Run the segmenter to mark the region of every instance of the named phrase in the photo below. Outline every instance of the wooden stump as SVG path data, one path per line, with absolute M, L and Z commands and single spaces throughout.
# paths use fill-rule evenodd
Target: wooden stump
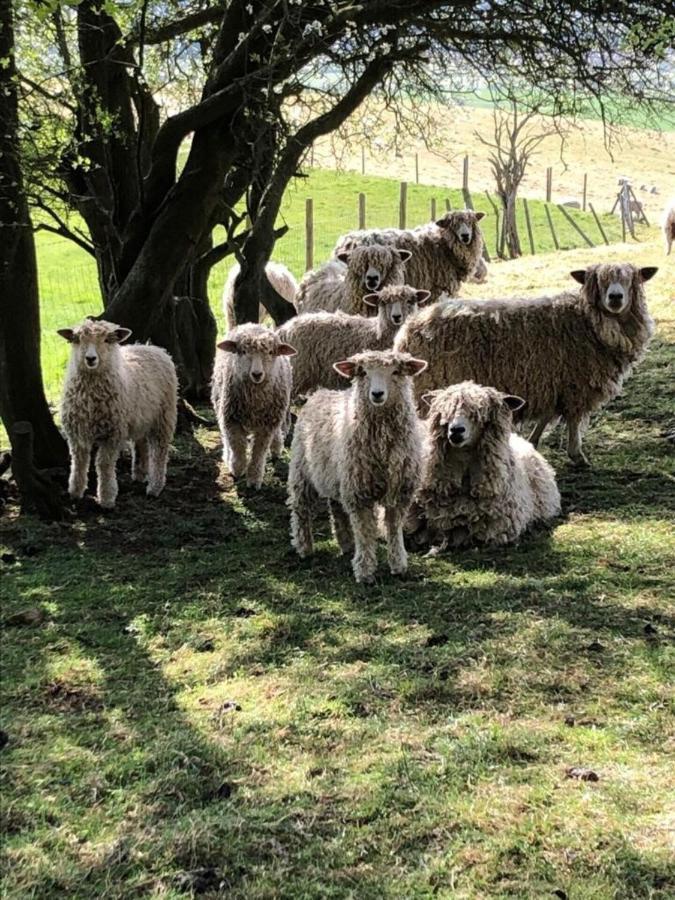
M 34 468 L 34 437 L 32 424 L 23 420 L 15 423 L 10 433 L 10 439 L 12 446 L 11 463 L 13 476 L 19 490 L 22 512 L 35 511 L 39 517 L 48 521 L 61 520 L 65 514 L 61 491 L 45 471 Z

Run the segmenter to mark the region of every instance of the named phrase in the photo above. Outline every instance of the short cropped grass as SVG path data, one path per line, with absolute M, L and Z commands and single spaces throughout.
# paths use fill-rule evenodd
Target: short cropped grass
M 267 898 L 539 898 L 665 900 L 675 895 L 673 851 L 675 792 L 673 709 L 675 614 L 675 471 L 672 454 L 675 261 L 668 261 L 648 287 L 659 331 L 651 351 L 616 402 L 593 422 L 586 444 L 595 467 L 582 473 L 569 467 L 554 432 L 543 447 L 559 474 L 565 514 L 552 530 L 532 534 L 514 548 L 458 553 L 432 560 L 414 556 L 406 579 L 382 575 L 374 588 L 357 587 L 322 521 L 316 557 L 303 563 L 290 551 L 284 502 L 287 459 L 271 468 L 259 493 L 234 485 L 221 464 L 217 431 L 210 427 L 176 440 L 166 492 L 149 503 L 123 468 L 118 509 L 105 515 L 86 501 L 65 524 L 48 526 L 10 511 L 2 521 L 2 719 L 9 741 L 1 751 L 3 897 L 125 898 L 197 894 L 256 900 Z M 601 256 L 575 251 L 494 266 L 491 288 L 500 293 L 552 289 L 566 285 L 566 272 Z M 662 262 L 654 244 L 613 252 L 643 264 Z M 7 624 L 7 617 L 33 607 L 45 614 L 38 626 Z M 597 782 L 566 777 L 570 766 L 592 770 Z

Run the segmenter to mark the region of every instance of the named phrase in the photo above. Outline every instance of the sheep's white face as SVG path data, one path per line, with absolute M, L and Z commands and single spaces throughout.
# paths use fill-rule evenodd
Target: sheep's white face
M 419 306 L 425 303 L 431 295 L 429 291 L 416 290 L 408 286 L 386 287 L 381 294 L 371 294 L 364 296 L 363 300 L 366 305 L 379 309 L 380 316 L 384 316 L 385 320 L 397 327 L 401 326 L 408 316 L 415 312 Z
M 456 235 L 461 242 L 465 244 L 469 244 L 473 236 L 473 229 L 469 224 L 465 223 L 461 223 L 455 230 Z
M 364 276 L 364 285 L 367 290 L 372 291 L 377 291 L 382 282 L 382 274 L 379 269 L 371 265 L 367 270 Z
M 395 398 L 399 395 L 405 379 L 418 374 L 425 369 L 428 364 L 424 361 L 411 358 L 404 359 L 398 358 L 390 352 L 385 351 L 380 353 L 377 352 L 358 354 L 348 360 L 335 363 L 334 368 L 344 377 L 357 379 L 360 393 L 365 396 L 370 404 L 375 407 L 384 407 L 390 399 Z
M 478 223 L 483 217 L 485 213 L 479 212 L 474 212 L 470 210 L 458 210 L 447 214 L 436 222 L 436 225 L 450 235 L 460 243 L 466 245 L 471 244 L 478 230 Z
M 234 354 L 237 373 L 240 380 L 249 380 L 257 385 L 262 384 L 273 372 L 280 356 L 293 356 L 297 352 L 290 345 L 279 342 L 276 344 L 272 335 L 265 335 L 265 341 L 245 340 L 225 340 L 218 344 L 218 348 L 226 352 Z
M 478 446 L 488 423 L 494 420 L 504 406 L 513 411 L 521 408 L 525 403 L 521 398 L 503 394 L 491 388 L 487 388 L 471 383 L 464 383 L 454 387 L 424 395 L 433 405 L 433 398 L 440 395 L 440 408 L 436 428 L 440 425 L 441 431 L 436 431 L 437 435 L 445 439 L 451 451 L 469 450 Z
M 392 279 L 394 271 L 401 263 L 406 261 L 412 256 L 410 251 L 379 245 L 369 245 L 367 246 L 357 246 L 351 249 L 345 250 L 337 254 L 338 260 L 349 266 L 354 275 L 367 291 L 374 292 Z
M 618 281 L 614 281 L 608 286 L 601 299 L 602 307 L 609 313 L 619 315 L 627 309 L 630 304 L 630 295 L 628 290 Z
M 128 339 L 131 334 L 130 329 L 120 328 L 105 321 L 88 321 L 73 329 L 61 329 L 57 333 L 71 344 L 72 352 L 72 358 L 78 369 L 92 372 L 105 367 L 112 354 L 116 353 L 116 345 Z
M 658 271 L 656 267 L 645 267 L 637 270 L 632 264 L 600 264 L 585 270 L 575 270 L 571 274 L 574 279 L 584 286 L 587 301 L 605 314 L 614 317 L 620 317 L 629 310 L 634 301 L 640 284 L 649 280 Z
M 474 446 L 480 437 L 482 430 L 480 423 L 473 421 L 467 416 L 459 414 L 450 421 L 447 425 L 447 432 L 448 440 L 452 446 L 457 448 Z

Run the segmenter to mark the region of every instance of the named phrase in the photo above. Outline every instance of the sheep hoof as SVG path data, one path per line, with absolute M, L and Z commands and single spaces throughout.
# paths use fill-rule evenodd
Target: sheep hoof
M 102 509 L 111 510 L 115 508 L 115 500 L 107 500 L 99 499 L 98 504 Z
M 572 463 L 575 467 L 580 468 L 590 468 L 590 462 L 586 456 L 582 453 L 570 457 Z
M 372 586 L 376 584 L 376 579 L 374 574 L 366 574 L 362 575 L 354 575 L 357 583 L 368 586 Z

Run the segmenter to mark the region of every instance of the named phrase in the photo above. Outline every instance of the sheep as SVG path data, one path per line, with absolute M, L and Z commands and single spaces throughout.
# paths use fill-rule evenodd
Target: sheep
M 270 261 L 266 264 L 265 271 L 266 276 L 273 289 L 290 303 L 294 305 L 299 283 L 288 268 L 279 262 Z M 223 292 L 222 299 L 223 312 L 229 328 L 233 328 L 237 325 L 234 302 L 234 294 L 235 282 L 240 270 L 239 264 L 235 263 L 229 271 Z M 259 310 L 259 322 L 267 316 L 267 309 L 260 303 Z
M 233 328 L 217 346 L 218 350 L 214 367 L 211 398 L 223 441 L 223 459 L 235 479 L 247 474 L 247 486 L 261 488 L 268 454 L 279 455 L 283 446 L 284 432 L 291 394 L 292 375 L 289 357 L 295 354 L 294 348 L 281 340 L 274 331 L 262 325 L 249 323 Z M 249 435 L 253 437 L 249 462 L 248 458 L 248 442 Z
M 410 251 L 388 246 L 369 246 L 340 252 L 337 257 L 315 271 L 309 273 L 301 280 L 296 299 L 296 307 L 299 313 L 320 311 L 335 312 L 339 310 L 354 315 L 363 314 L 362 298 L 364 291 L 373 292 L 390 285 L 405 284 L 405 264 L 411 257 Z
M 664 211 L 662 222 L 662 227 L 664 234 L 666 255 L 670 255 L 675 237 L 675 198 L 674 196 Z
M 319 387 L 339 390 L 347 386 L 345 380 L 333 367 L 334 361 L 345 359 L 357 352 L 367 350 L 383 350 L 392 347 L 396 333 L 408 316 L 429 299 L 429 292 L 415 289 L 407 285 L 386 286 L 380 292 L 364 295 L 362 302 L 378 309 L 376 319 L 337 312 L 333 313 L 323 312 L 301 314 L 283 325 L 278 331 L 280 338 L 294 346 L 298 354 L 293 360 L 293 397 L 308 394 Z
M 334 253 L 338 258 L 340 253 L 359 246 L 378 244 L 393 245 L 411 251 L 412 256 L 405 269 L 405 279 L 407 283 L 421 286 L 431 291 L 433 300 L 438 300 L 441 294 L 455 297 L 462 282 L 470 278 L 477 272 L 481 278 L 482 269 L 479 265 L 484 246 L 483 236 L 478 223 L 485 213 L 468 210 L 451 211 L 434 223 L 430 223 L 411 230 L 387 229 L 350 232 L 338 239 Z
M 550 520 L 560 514 L 560 497 L 553 469 L 529 442 L 512 432 L 512 412 L 521 408 L 525 401 L 518 397 L 467 381 L 447 388 L 429 392 L 423 396 L 429 407 L 424 440 L 422 483 L 406 521 L 406 531 L 413 532 L 413 543 L 432 543 L 435 551 L 477 543 L 504 544 L 516 541 L 526 529 L 535 523 Z
M 298 416 L 292 444 L 288 483 L 288 504 L 290 508 L 292 545 L 302 558 L 313 551 L 312 514 L 314 505 L 321 498 L 327 500 L 334 533 L 342 554 L 354 550 L 352 566 L 357 583 L 372 583 L 376 569 L 377 505 L 383 506 L 389 567 L 392 574 L 403 574 L 407 568 L 407 556 L 403 542 L 402 522 L 419 484 L 421 469 L 421 434 L 413 397 L 411 378 L 424 370 L 426 362 L 389 350 L 364 352 L 335 363 L 336 371 L 353 382 L 349 391 L 318 390 L 310 397 Z
M 166 483 L 167 461 L 177 419 L 177 377 L 173 360 L 163 348 L 147 345 L 119 346 L 131 336 L 130 330 L 102 320 L 86 320 L 77 327 L 59 329 L 58 334 L 71 344 L 71 353 L 65 380 L 61 405 L 61 419 L 69 447 L 71 463 L 68 490 L 72 499 L 81 499 L 87 486 L 90 458 L 94 444 L 98 446 L 96 457 L 97 483 L 97 503 L 106 510 L 114 508 L 118 492 L 116 465 L 119 454 L 127 441 L 132 443 L 132 479 L 147 482 L 147 495 L 157 497 Z
M 576 465 L 589 465 L 582 449 L 582 435 L 591 414 L 616 397 L 633 366 L 642 359 L 655 326 L 646 306 L 643 284 L 657 272 L 655 267 L 641 268 L 626 264 L 598 264 L 570 273 L 582 286 L 581 291 L 537 298 L 505 301 L 469 301 L 447 300 L 411 316 L 397 335 L 394 347 L 428 360 L 430 365 L 415 387 L 419 397 L 424 391 L 471 379 L 526 398 L 529 417 L 538 422 L 530 438 L 536 447 L 547 424 L 554 418 L 564 417 L 568 431 L 568 454 Z

